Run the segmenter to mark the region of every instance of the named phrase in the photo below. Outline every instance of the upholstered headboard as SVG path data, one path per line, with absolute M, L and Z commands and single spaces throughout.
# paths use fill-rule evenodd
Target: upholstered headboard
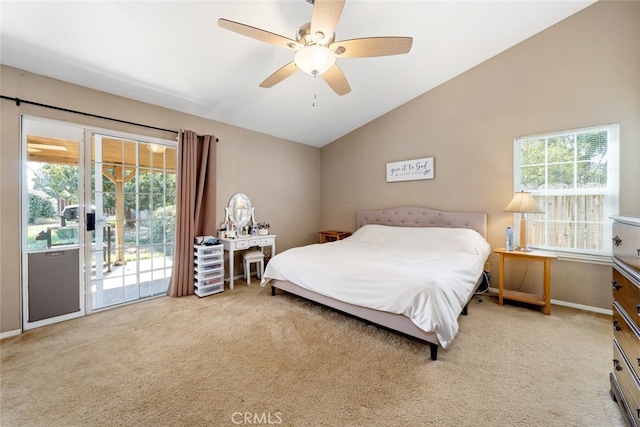
M 356 230 L 366 224 L 376 224 L 407 227 L 436 227 L 469 228 L 475 230 L 486 239 L 487 229 L 487 214 L 479 212 L 452 212 L 442 211 L 421 207 L 399 207 L 379 210 L 360 210 L 356 211 Z

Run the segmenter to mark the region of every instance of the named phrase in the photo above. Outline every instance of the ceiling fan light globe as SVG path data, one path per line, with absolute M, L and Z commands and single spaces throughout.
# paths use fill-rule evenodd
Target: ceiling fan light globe
M 294 59 L 295 64 L 303 71 L 314 76 L 320 75 L 327 71 L 335 64 L 336 58 L 334 53 L 329 49 L 327 47 L 315 45 L 311 45 L 305 47 L 296 53 Z

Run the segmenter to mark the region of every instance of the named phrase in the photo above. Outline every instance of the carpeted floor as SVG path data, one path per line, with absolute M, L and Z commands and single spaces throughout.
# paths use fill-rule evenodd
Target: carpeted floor
M 534 309 L 498 305 L 494 297 L 478 296 L 470 304 L 469 315 L 460 318 L 460 331 L 449 348 L 440 350 L 437 362 L 429 360 L 429 346 L 289 295 L 270 296 L 270 289 L 237 281 L 235 290 L 204 298 L 160 298 L 45 327 L 1 341 L 1 426 L 232 426 L 237 425 L 340 426 L 624 426 L 617 404 L 610 398 L 608 377 L 612 359 L 612 331 L 609 317 L 554 306 L 550 317 Z

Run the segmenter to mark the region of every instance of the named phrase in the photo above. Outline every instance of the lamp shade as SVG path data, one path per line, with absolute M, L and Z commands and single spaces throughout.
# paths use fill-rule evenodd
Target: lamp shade
M 545 212 L 538 207 L 533 198 L 531 193 L 522 191 L 514 194 L 514 197 L 504 210 L 508 212 L 527 213 L 541 213 Z
M 294 59 L 295 64 L 302 70 L 307 73 L 314 76 L 322 74 L 331 68 L 335 64 L 336 58 L 334 53 L 327 47 L 316 45 L 310 45 L 303 48 L 295 54 Z

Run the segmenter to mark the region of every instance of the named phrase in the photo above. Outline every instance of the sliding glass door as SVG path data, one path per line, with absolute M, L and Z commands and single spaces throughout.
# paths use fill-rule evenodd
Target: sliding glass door
M 84 315 L 92 311 L 166 293 L 171 273 L 175 222 L 176 175 L 175 170 L 176 142 L 102 130 L 89 129 L 75 124 L 32 117 L 22 117 L 23 169 L 22 233 L 23 237 L 23 328 L 28 329 Z
M 89 204 L 95 209 L 95 230 L 91 231 L 93 243 L 89 255 L 93 266 L 88 279 L 91 283 L 91 308 L 97 309 L 166 293 L 171 273 L 173 244 L 175 229 L 175 195 L 176 185 L 175 162 L 175 146 L 127 138 L 101 133 L 91 133 L 91 148 L 90 181 L 86 182 L 91 189 Z

